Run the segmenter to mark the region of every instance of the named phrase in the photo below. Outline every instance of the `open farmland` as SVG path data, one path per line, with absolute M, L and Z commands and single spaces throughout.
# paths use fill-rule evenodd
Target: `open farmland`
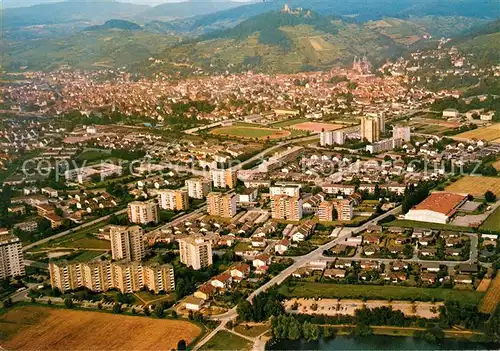
M 458 301 L 471 304 L 477 304 L 485 294 L 474 291 L 459 290 L 439 288 L 427 288 L 379 285 L 363 285 L 341 284 L 322 283 L 310 282 L 297 282 L 293 287 L 286 284 L 279 285 L 278 291 L 286 297 L 298 297 L 309 298 L 320 297 L 327 298 L 372 299 L 386 300 L 390 299 L 395 300 L 405 300 L 428 301 L 433 299 L 437 301 Z
M 461 193 L 466 193 L 470 194 L 474 196 L 484 196 L 485 192 L 489 190 L 496 194 L 498 196 L 500 196 L 500 178 L 495 177 L 473 176 L 464 176 L 457 181 L 449 185 L 444 190 L 448 192 Z
M 39 350 L 164 350 L 175 349 L 179 340 L 184 339 L 188 343 L 192 342 L 201 332 L 200 327 L 187 321 L 161 320 L 151 318 L 127 316 L 96 312 L 78 311 L 35 306 L 21 306 L 8 311 L 0 318 L 0 334 L 1 346 L 6 349 Z
M 291 131 L 273 129 L 269 128 L 265 128 L 242 126 L 231 126 L 229 127 L 216 128 L 211 130 L 211 134 L 242 138 L 253 139 L 257 138 L 258 139 L 278 139 L 291 136 Z
M 479 307 L 479 311 L 483 313 L 491 313 L 495 311 L 497 307 L 500 302 L 500 275 L 497 275 L 494 280 L 490 283 L 489 287 Z
M 288 128 L 298 130 L 312 132 L 320 132 L 324 129 L 325 131 L 336 130 L 345 127 L 341 124 L 322 123 L 318 122 L 302 122 L 304 123 L 300 123 L 289 126 Z
M 500 207 L 498 207 L 483 223 L 480 228 L 486 230 L 500 231 Z
M 488 127 L 480 128 L 462 133 L 455 136 L 454 139 L 463 140 L 477 139 L 484 140 L 497 143 L 500 143 L 500 124 L 495 124 Z

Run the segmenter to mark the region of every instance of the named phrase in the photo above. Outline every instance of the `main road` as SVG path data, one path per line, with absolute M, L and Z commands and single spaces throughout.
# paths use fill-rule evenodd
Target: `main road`
M 338 237 L 303 256 L 298 257 L 295 262 L 249 295 L 247 300 L 251 302 L 254 297 L 259 294 L 266 291 L 275 285 L 279 285 L 291 275 L 294 271 L 312 261 L 324 258 L 323 257 L 323 252 L 330 249 L 334 246 L 343 242 L 354 234 L 360 233 L 365 230 L 371 225 L 375 224 L 379 221 L 391 215 L 398 214 L 401 210 L 401 205 L 367 222 L 361 226 L 352 228 L 344 227 L 340 232 Z M 195 351 L 202 347 L 207 342 L 218 332 L 225 329 L 227 323 L 237 317 L 237 306 L 225 313 L 212 317 L 212 318 L 220 321 L 219 326 L 203 338 L 192 350 Z

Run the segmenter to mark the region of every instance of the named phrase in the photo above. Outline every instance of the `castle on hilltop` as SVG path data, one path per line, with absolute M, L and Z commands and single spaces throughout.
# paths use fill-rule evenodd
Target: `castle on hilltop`
M 353 67 L 352 65 L 353 70 L 361 74 L 367 74 L 371 73 L 372 66 L 365 55 L 362 59 L 358 59 L 358 57 L 355 57 L 353 63 Z

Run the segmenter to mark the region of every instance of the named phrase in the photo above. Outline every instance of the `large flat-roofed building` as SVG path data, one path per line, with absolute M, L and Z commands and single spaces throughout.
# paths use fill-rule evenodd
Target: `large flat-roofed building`
M 214 216 L 225 218 L 231 218 L 235 216 L 237 212 L 236 207 L 237 197 L 234 193 L 229 194 L 225 194 L 216 192 L 211 192 L 207 197 L 207 201 L 208 211 L 209 215 Z
M 142 228 L 138 226 L 110 226 L 109 230 L 112 253 L 112 259 L 117 260 L 139 261 L 144 258 L 145 254 L 144 232 Z
M 237 183 L 237 170 L 225 169 L 211 169 L 211 173 L 213 184 L 215 188 L 223 188 L 221 189 L 229 188 L 231 189 L 235 187 Z
M 279 195 L 271 196 L 271 214 L 273 219 L 287 220 L 294 221 L 299 221 L 302 217 L 302 199 L 297 196 Z
M 76 289 L 84 287 L 96 292 L 102 292 L 111 289 L 117 289 L 124 293 L 130 293 L 141 290 L 145 287 L 157 293 L 163 291 L 168 292 L 175 289 L 174 271 L 172 266 L 168 264 L 161 265 L 156 263 L 150 264 L 138 262 L 124 261 L 104 261 L 96 260 L 88 262 L 80 262 L 63 260 L 49 263 L 50 282 L 53 288 L 57 288 L 62 292 Z
M 212 244 L 208 241 L 201 237 L 188 237 L 177 240 L 179 241 L 180 261 L 187 266 L 191 267 L 196 270 L 212 265 L 213 261 L 212 254 Z
M 211 193 L 212 187 L 211 181 L 202 177 L 197 178 L 191 178 L 185 181 L 185 183 L 189 197 L 197 199 L 202 199 L 207 196 L 210 191 Z
M 189 203 L 188 192 L 184 190 L 161 190 L 159 193 L 160 200 L 159 202 L 160 208 L 167 210 L 180 211 L 185 210 L 189 208 Z
M 159 219 L 159 211 L 158 204 L 153 200 L 143 202 L 137 201 L 128 204 L 128 217 L 130 222 L 138 224 L 158 223 Z
M 122 166 L 110 163 L 100 163 L 100 164 L 68 170 L 64 174 L 66 181 L 70 182 L 74 182 L 83 183 L 90 180 L 95 176 L 99 176 L 101 180 L 113 176 L 118 176 L 122 175 Z
M 420 203 L 409 210 L 407 214 L 405 214 L 405 219 L 409 220 L 445 224 L 449 222 L 456 212 L 456 210 L 466 202 L 468 196 L 465 194 L 460 194 L 441 192 L 436 192 L 430 194 L 427 198 Z
M 0 279 L 5 279 L 9 277 L 12 277 L 24 275 L 25 272 L 24 267 L 24 261 L 22 251 L 22 244 L 19 238 L 14 235 L 12 235 L 7 232 L 6 234 L 0 234 Z

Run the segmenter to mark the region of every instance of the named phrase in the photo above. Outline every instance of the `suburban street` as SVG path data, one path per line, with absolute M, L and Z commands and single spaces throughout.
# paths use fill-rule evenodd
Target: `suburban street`
M 250 301 L 257 295 L 266 291 L 273 286 L 281 284 L 285 280 L 296 270 L 310 262 L 316 260 L 323 258 L 323 251 L 330 249 L 334 246 L 344 241 L 354 234 L 362 232 L 370 226 L 387 217 L 387 216 L 396 214 L 401 211 L 401 205 L 395 208 L 378 217 L 373 219 L 359 227 L 351 228 L 343 228 L 340 232 L 338 237 L 327 243 L 319 247 L 313 251 L 303 256 L 298 257 L 295 262 L 252 293 L 248 296 L 247 300 Z M 202 347 L 207 342 L 218 332 L 225 329 L 226 324 L 237 317 L 237 306 L 225 313 L 212 317 L 212 318 L 220 321 L 219 326 L 203 338 L 193 349 L 195 351 Z

